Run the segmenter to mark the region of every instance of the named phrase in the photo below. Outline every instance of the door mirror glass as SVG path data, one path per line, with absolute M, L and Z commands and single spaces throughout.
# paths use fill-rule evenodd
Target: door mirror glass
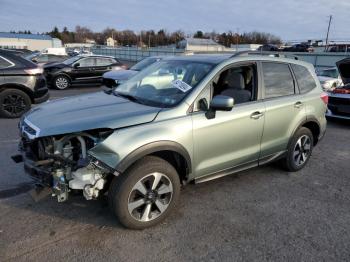
M 78 68 L 80 65 L 80 63 L 75 63 L 73 67 L 76 68 Z
M 234 104 L 234 100 L 232 97 L 221 95 L 216 95 L 212 100 L 210 104 L 210 109 L 216 111 L 231 111 L 231 108 L 232 110 Z
M 210 104 L 209 109 L 206 113 L 205 116 L 206 114 L 207 119 L 211 119 L 215 118 L 216 114 L 216 111 L 231 111 L 231 108 L 232 110 L 234 104 L 234 100 L 232 97 L 221 95 L 216 95 L 212 100 Z

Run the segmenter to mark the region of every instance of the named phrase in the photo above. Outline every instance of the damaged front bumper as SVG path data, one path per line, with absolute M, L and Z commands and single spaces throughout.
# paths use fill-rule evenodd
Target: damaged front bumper
M 105 187 L 109 178 L 109 175 L 113 173 L 107 166 L 93 158 L 86 155 L 86 146 L 87 142 L 83 138 L 81 134 L 77 136 L 71 135 L 67 138 L 63 137 L 55 141 L 51 138 L 46 140 L 36 139 L 29 139 L 23 136 L 18 147 L 21 154 L 13 156 L 12 159 L 17 163 L 23 162 L 25 172 L 32 178 L 34 183 L 37 187 L 33 198 L 42 198 L 37 195 L 44 190 L 46 194 L 51 194 L 57 197 L 58 202 L 63 202 L 67 200 L 70 192 L 73 190 L 82 190 L 84 196 L 87 200 L 96 199 Z M 47 153 L 52 151 L 52 155 Z

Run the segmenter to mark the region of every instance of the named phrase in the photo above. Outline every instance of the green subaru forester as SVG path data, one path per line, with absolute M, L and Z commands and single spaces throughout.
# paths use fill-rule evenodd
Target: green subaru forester
M 104 194 L 108 194 L 110 207 L 122 224 L 129 228 L 142 229 L 159 223 L 173 210 L 179 197 L 181 186 L 191 181 L 199 183 L 278 160 L 283 163 L 287 171 L 298 171 L 306 165 L 315 146 L 325 133 L 326 123 L 325 115 L 328 97 L 323 92 L 311 64 L 292 59 L 253 55 L 193 55 L 166 58 L 148 67 L 110 92 L 101 92 L 62 99 L 46 103 L 33 109 L 22 118 L 19 125 L 21 136 L 20 148 L 21 154 L 13 157 L 16 162 L 24 162 L 25 171 L 34 178 L 37 185 L 48 187 L 60 202 L 67 200 L 70 192 L 80 190 L 86 199 L 95 199 Z

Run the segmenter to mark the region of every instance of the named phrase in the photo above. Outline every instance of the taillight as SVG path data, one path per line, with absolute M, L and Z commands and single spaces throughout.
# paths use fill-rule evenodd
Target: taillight
M 335 88 L 333 91 L 333 93 L 344 94 L 350 94 L 350 89 L 342 88 Z
M 43 68 L 41 68 L 37 67 L 39 68 L 26 69 L 24 70 L 27 74 L 32 75 L 44 74 L 43 73 Z
M 328 99 L 329 97 L 327 93 L 323 92 L 320 97 L 325 104 L 327 105 L 328 103 Z

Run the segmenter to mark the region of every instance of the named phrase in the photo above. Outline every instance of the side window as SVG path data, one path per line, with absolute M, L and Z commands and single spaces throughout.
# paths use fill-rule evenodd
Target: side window
M 113 64 L 113 62 L 111 60 L 113 59 L 105 58 L 96 58 L 96 66 L 107 66 Z
M 247 64 L 249 65 L 235 66 L 227 69 L 217 74 L 207 87 L 202 92 L 197 99 L 194 105 L 193 111 L 199 111 L 201 107 L 199 101 L 204 98 L 206 98 L 208 105 L 213 97 L 219 95 L 223 95 L 231 97 L 234 99 L 234 104 L 241 104 L 257 100 L 257 72 L 255 64 Z
M 263 71 L 263 75 L 265 88 L 265 98 L 271 98 L 291 95 L 295 94 L 295 90 L 294 81 L 288 64 L 269 62 L 262 62 Z
M 79 64 L 80 62 L 80 67 L 88 67 L 95 66 L 95 58 L 85 58 L 78 61 Z
M 316 87 L 316 84 L 314 79 L 308 69 L 303 66 L 292 64 L 292 68 L 296 78 L 299 88 L 301 93 L 306 93 Z
M 3 69 L 11 66 L 13 64 L 3 58 L 1 56 L 0 59 L 0 69 Z

